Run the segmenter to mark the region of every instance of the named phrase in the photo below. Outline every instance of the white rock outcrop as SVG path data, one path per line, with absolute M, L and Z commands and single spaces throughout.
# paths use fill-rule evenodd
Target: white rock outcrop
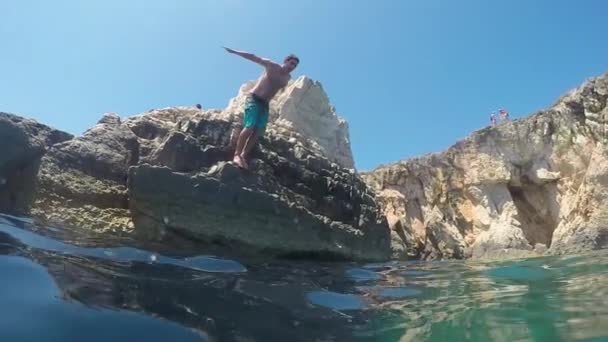
M 354 168 L 354 162 L 351 149 L 348 124 L 345 119 L 338 116 L 320 82 L 312 80 L 305 75 L 291 82 L 270 102 L 270 121 L 268 129 L 276 133 L 293 137 L 307 147 L 317 151 L 340 166 L 348 168 Z M 255 85 L 255 81 L 249 81 L 240 87 L 238 95 L 230 101 L 226 110 L 213 114 L 228 120 L 242 120 L 246 97 L 251 88 Z

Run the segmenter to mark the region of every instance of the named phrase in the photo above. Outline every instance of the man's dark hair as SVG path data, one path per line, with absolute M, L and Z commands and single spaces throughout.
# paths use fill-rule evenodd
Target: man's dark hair
M 300 62 L 299 56 L 298 58 L 295 54 L 291 54 L 287 56 L 284 61 L 286 62 L 293 59 L 294 60 L 299 64 Z

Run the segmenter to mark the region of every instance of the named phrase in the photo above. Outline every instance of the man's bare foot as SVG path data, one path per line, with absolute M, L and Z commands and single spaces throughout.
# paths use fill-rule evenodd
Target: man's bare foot
M 243 166 L 243 161 L 239 155 L 235 155 L 233 159 L 233 162 L 240 168 L 245 168 L 244 164 Z
M 239 158 L 241 161 L 244 169 L 248 170 L 249 168 L 249 166 L 246 160 L 246 158 L 241 155 L 240 154 Z

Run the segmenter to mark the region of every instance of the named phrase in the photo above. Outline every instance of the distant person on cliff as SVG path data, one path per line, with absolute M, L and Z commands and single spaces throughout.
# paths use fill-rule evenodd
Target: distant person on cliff
M 491 127 L 492 126 L 496 126 L 497 122 L 497 121 L 496 117 L 495 112 L 492 112 L 490 116 Z
M 505 111 L 507 110 L 501 109 L 499 111 L 500 118 L 502 123 L 503 122 L 509 121 L 509 116 L 508 112 Z
M 224 47 L 227 52 L 234 54 L 256 63 L 264 67 L 264 71 L 260 76 L 255 86 L 248 95 L 246 102 L 243 121 L 244 128 L 239 134 L 234 155 L 233 162 L 242 168 L 248 169 L 247 157 L 254 145 L 258 137 L 264 133 L 268 121 L 269 111 L 269 103 L 279 90 L 287 85 L 291 77 L 290 73 L 299 65 L 299 58 L 294 55 L 288 55 L 284 60 L 282 65 L 275 62 L 269 59 L 259 57 L 251 53 L 239 51 Z

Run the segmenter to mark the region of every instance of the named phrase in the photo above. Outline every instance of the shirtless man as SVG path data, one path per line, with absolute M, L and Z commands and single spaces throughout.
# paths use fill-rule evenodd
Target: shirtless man
M 259 78 L 257 83 L 248 95 L 246 102 L 243 123 L 244 129 L 239 133 L 233 160 L 240 168 L 248 169 L 247 158 L 249 153 L 255 144 L 257 138 L 264 133 L 268 121 L 269 109 L 269 103 L 279 90 L 287 85 L 291 77 L 290 72 L 294 70 L 299 64 L 299 58 L 294 55 L 290 55 L 285 58 L 282 65 L 265 58 L 262 58 L 250 53 L 231 49 L 225 47 L 225 50 L 230 53 L 235 54 L 263 66 L 265 69 Z

